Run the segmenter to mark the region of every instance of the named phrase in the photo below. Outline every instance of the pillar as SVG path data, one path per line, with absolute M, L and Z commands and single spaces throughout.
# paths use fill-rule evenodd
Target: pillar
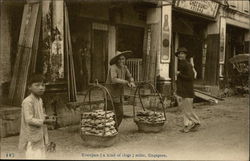
M 166 83 L 170 83 L 171 80 L 169 76 L 169 66 L 171 58 L 171 44 L 172 24 L 171 26 L 172 20 L 172 5 L 167 3 L 168 2 L 162 2 L 161 21 L 161 27 L 160 46 L 159 46 L 161 50 L 160 51 L 158 54 L 160 54 L 160 64 L 159 69 L 160 67 L 160 73 L 159 73 L 162 78 L 164 78 L 165 82 Z
M 146 44 L 146 48 L 145 64 L 144 68 L 145 72 L 144 75 L 144 79 L 145 81 L 149 81 L 154 84 L 156 83 L 156 76 L 160 75 L 159 74 L 159 65 L 158 58 L 160 51 L 160 44 L 159 44 L 161 33 L 161 8 L 152 8 L 147 11 L 147 21 L 146 34 L 147 40 L 145 44 Z
M 159 61 L 158 59 L 159 67 L 159 76 L 158 83 L 162 84 L 162 92 L 164 96 L 168 96 L 171 95 L 171 87 L 170 68 L 171 55 L 172 43 L 172 7 L 171 3 L 163 1 L 162 3 L 161 12 L 161 27 L 160 32 L 161 30 L 159 45 L 160 51 L 158 54 Z
M 111 25 L 110 24 L 108 31 L 108 39 L 109 37 L 108 44 L 108 62 L 115 56 L 116 46 L 116 31 L 115 26 Z M 108 65 L 109 66 L 109 62 Z M 109 69 L 109 67 L 107 68 Z
M 226 18 L 224 17 L 220 17 L 220 43 L 219 58 L 219 77 L 220 81 L 223 81 L 224 79 L 224 71 L 225 59 L 226 43 Z
M 172 20 L 172 5 L 167 2 L 162 2 L 159 7 L 148 10 L 147 17 L 147 41 L 146 56 L 147 66 L 145 67 L 146 73 L 146 79 L 152 82 L 156 82 L 157 90 L 165 95 L 170 95 L 171 84 L 171 80 L 169 75 L 170 69 L 169 67 L 171 58 L 171 44 L 172 24 L 171 26 Z
M 204 74 L 205 79 L 205 83 L 208 85 L 218 85 L 219 80 L 220 76 L 222 79 L 222 74 L 220 74 L 220 68 L 221 70 L 223 66 L 221 66 L 220 56 L 222 48 L 221 44 L 223 44 L 220 35 L 220 26 L 221 21 L 219 16 L 218 16 L 215 22 L 212 22 L 208 24 L 207 29 L 207 36 L 206 40 L 207 48 L 205 60 L 205 76 Z M 223 47 L 223 52 L 225 49 L 225 47 Z

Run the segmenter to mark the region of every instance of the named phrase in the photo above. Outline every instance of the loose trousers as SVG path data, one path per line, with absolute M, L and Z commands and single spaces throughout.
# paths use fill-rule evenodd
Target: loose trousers
M 182 109 L 184 122 L 184 126 L 190 126 L 194 123 L 196 124 L 200 124 L 200 122 L 199 118 L 196 114 L 193 109 L 193 98 L 185 98 L 178 96 L 177 97 L 178 103 L 181 109 Z
M 41 160 L 46 159 L 45 148 L 41 148 L 35 149 L 33 148 L 31 142 L 28 142 L 26 151 L 25 156 L 26 154 L 26 159 L 37 159 Z
M 115 115 L 116 115 L 117 120 L 116 124 L 118 128 L 119 127 L 122 121 L 124 112 L 123 109 L 123 96 L 122 96 L 118 98 L 113 98 L 114 110 Z M 113 110 L 111 103 L 110 99 L 109 101 L 108 99 L 108 107 L 107 105 L 108 110 Z

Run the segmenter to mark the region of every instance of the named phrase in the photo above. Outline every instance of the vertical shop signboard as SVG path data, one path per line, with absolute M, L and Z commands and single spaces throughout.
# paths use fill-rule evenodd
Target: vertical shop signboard
M 220 52 L 219 59 L 220 68 L 219 72 L 220 70 L 219 75 L 221 77 L 223 77 L 223 65 L 225 62 L 225 50 L 226 40 L 225 42 L 226 38 L 226 19 L 223 17 L 221 17 L 220 22 L 220 49 L 218 50 L 220 50 L 219 54 Z
M 224 17 L 221 17 L 220 24 L 220 63 L 222 63 L 223 65 L 225 58 L 225 47 L 226 31 L 226 21 Z
M 162 51 L 160 55 L 160 62 L 163 63 L 168 63 L 170 62 L 171 44 L 171 36 L 172 30 L 171 32 L 172 27 L 171 22 L 172 12 L 171 5 L 164 5 L 162 8 L 162 32 L 161 40 L 162 46 Z
M 146 53 L 148 56 L 150 53 L 151 37 L 151 27 L 152 26 L 148 25 L 147 30 L 147 46 L 146 44 L 147 48 Z

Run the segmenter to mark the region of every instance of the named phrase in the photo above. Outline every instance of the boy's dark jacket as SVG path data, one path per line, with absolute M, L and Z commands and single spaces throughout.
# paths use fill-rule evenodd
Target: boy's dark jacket
M 194 74 L 192 65 L 186 60 L 180 60 L 178 64 L 178 71 L 180 71 L 180 74 L 178 74 L 177 79 L 177 95 L 178 95 L 184 98 L 193 98 L 194 96 L 193 84 L 194 78 Z

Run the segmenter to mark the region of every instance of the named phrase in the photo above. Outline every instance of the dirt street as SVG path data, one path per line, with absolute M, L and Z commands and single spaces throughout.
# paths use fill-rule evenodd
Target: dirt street
M 230 97 L 216 105 L 200 105 L 195 108 L 195 110 L 200 117 L 202 125 L 199 131 L 188 133 L 182 133 L 178 131 L 182 128 L 182 116 L 177 112 L 167 113 L 168 122 L 161 133 L 153 134 L 155 133 L 146 134 L 137 132 L 137 127 L 132 118 L 124 119 L 120 128 L 119 135 L 116 144 L 111 147 L 105 148 L 90 148 L 82 145 L 82 141 L 77 131 L 77 127 L 70 127 L 54 130 L 49 132 L 50 140 L 56 142 L 57 146 L 57 152 L 48 154 L 48 158 L 53 159 L 72 159 L 91 160 L 100 159 L 104 160 L 117 159 L 125 159 L 130 160 L 134 159 L 141 160 L 145 159 L 150 160 L 176 160 L 174 159 L 183 160 L 249 160 L 249 106 L 248 97 Z M 3 138 L 1 141 L 1 158 L 20 158 L 22 155 L 17 151 L 18 136 L 12 136 L 14 137 Z M 127 106 L 125 111 L 132 111 L 131 107 Z

